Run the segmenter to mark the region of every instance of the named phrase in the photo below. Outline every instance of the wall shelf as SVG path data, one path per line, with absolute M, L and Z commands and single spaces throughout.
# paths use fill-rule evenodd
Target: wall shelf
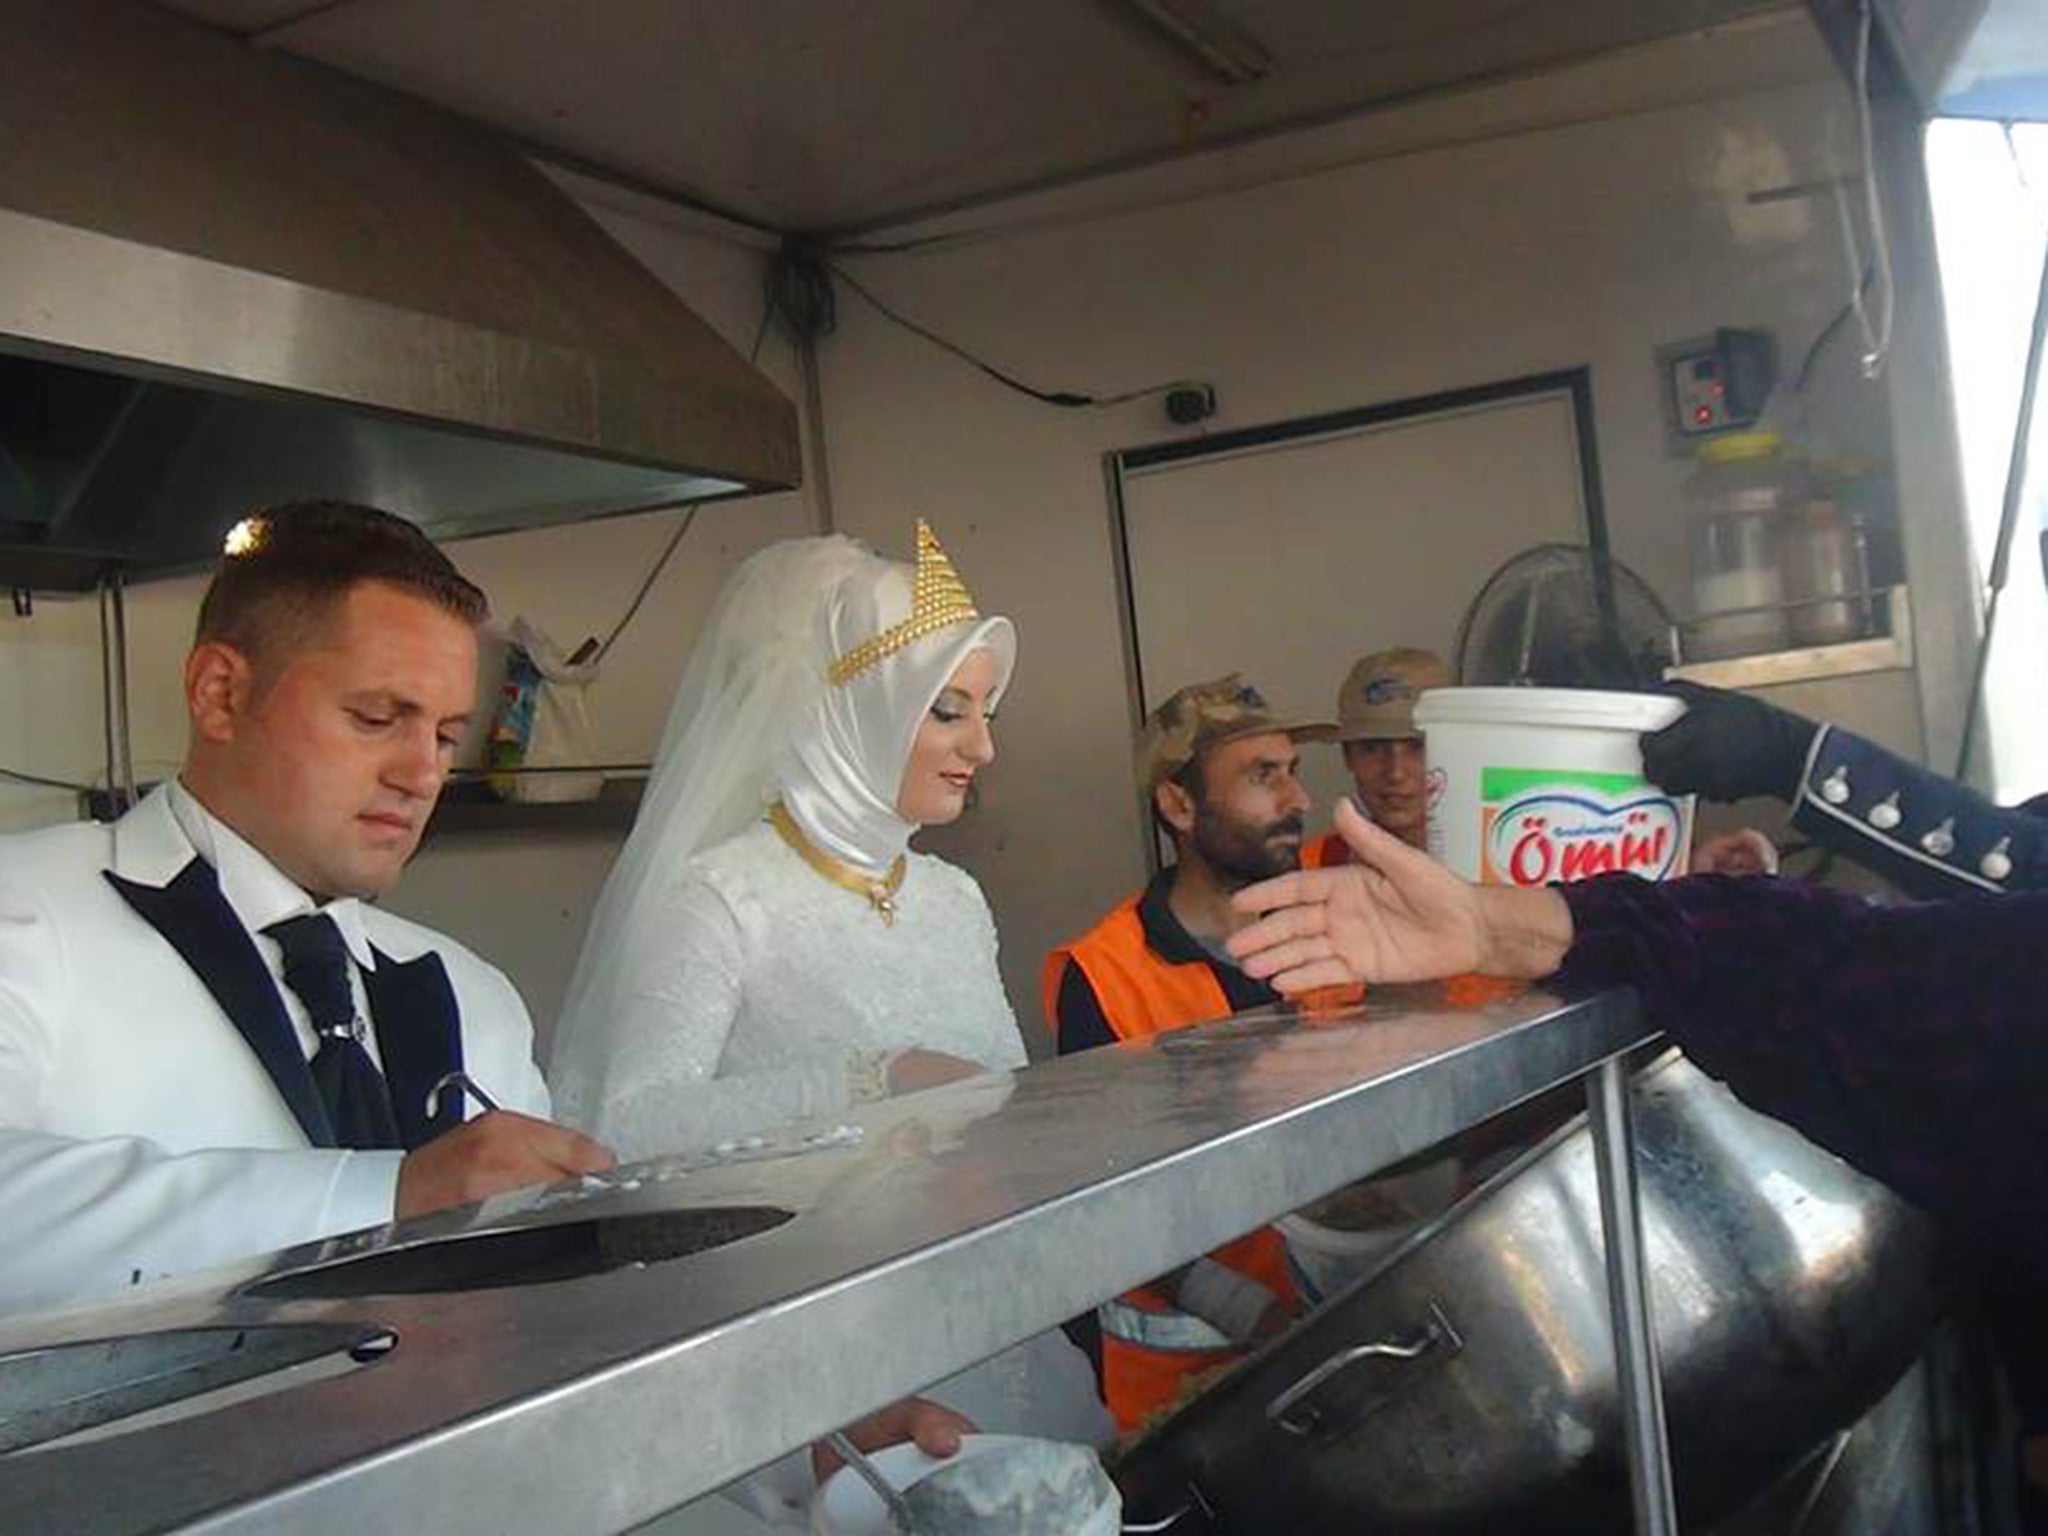
M 1909 669 L 1915 664 L 1912 623 L 1906 587 L 1898 586 L 1886 591 L 1890 633 L 1854 641 L 1683 664 L 1667 669 L 1665 676 L 1728 689 L 1749 689 L 1883 671 Z
M 427 840 L 445 834 L 551 831 L 623 833 L 631 828 L 647 782 L 643 777 L 608 777 L 595 799 L 559 802 L 517 802 L 501 800 L 483 779 L 464 779 L 447 785 L 428 825 Z

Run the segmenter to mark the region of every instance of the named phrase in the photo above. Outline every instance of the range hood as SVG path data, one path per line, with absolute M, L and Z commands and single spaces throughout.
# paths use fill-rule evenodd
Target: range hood
M 313 65 L 258 50 L 131 0 L 0 0 L 7 46 L 0 50 L 0 586 L 80 589 L 116 571 L 132 579 L 197 566 L 217 552 L 223 532 L 254 506 L 313 495 L 369 501 L 411 517 L 440 539 L 796 485 L 802 464 L 794 406 L 507 142 L 422 103 Z

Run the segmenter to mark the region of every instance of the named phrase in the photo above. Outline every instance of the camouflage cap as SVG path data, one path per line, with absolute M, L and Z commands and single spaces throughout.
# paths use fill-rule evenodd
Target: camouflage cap
M 1337 738 L 1341 741 L 1406 739 L 1420 736 L 1412 718 L 1417 695 L 1426 690 L 1450 686 L 1453 680 L 1448 665 L 1435 652 L 1410 648 L 1394 648 L 1370 654 L 1357 662 L 1340 689 L 1338 699 L 1339 724 Z
M 1257 689 L 1235 672 L 1214 680 L 1185 687 L 1174 693 L 1147 717 L 1137 745 L 1137 768 L 1141 783 L 1148 792 L 1170 778 L 1208 748 L 1253 735 L 1284 733 L 1296 740 L 1327 741 L 1335 737 L 1335 727 L 1328 722 L 1303 721 L 1277 714 Z

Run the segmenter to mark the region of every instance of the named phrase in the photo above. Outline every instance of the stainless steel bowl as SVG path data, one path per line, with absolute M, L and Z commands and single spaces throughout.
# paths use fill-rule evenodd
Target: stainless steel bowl
M 1159 1517 L 1191 1502 L 1234 1536 L 1321 1531 L 1580 1535 L 1628 1528 L 1628 1505 L 1592 1143 L 1582 1117 L 1525 1155 L 1135 1447 L 1120 1472 L 1133 1521 Z M 1634 1100 L 1648 1263 L 1681 1517 L 1702 1529 L 1769 1485 L 1823 1438 L 1856 1420 L 1916 1354 L 1937 1312 L 1932 1225 L 1884 1189 L 1774 1120 L 1758 1115 L 1673 1052 L 1639 1074 Z

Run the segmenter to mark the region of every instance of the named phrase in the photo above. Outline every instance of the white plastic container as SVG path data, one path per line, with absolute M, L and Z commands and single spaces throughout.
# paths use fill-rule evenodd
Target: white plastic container
M 1457 1198 L 1462 1173 L 1457 1158 L 1446 1156 L 1402 1174 L 1384 1174 L 1343 1188 L 1315 1205 L 1279 1218 L 1274 1224 L 1285 1239 L 1295 1278 L 1304 1283 L 1308 1301 L 1316 1303 L 1338 1293 L 1370 1270 L 1421 1225 L 1447 1209 Z
M 1670 696 L 1544 688 L 1460 688 L 1426 691 L 1417 702 L 1414 720 L 1424 735 L 1431 772 L 1444 774 L 1443 794 L 1432 806 L 1427 833 L 1431 852 L 1464 878 L 1490 884 L 1542 885 L 1620 871 L 1659 881 L 1684 874 L 1692 836 L 1693 799 L 1667 795 L 1644 779 L 1637 737 L 1671 723 L 1684 712 L 1684 703 Z
M 894 1527 L 881 1500 L 851 1468 L 841 1467 L 817 1490 L 811 1506 L 810 1521 L 813 1536 L 892 1536 Z M 907 1442 L 869 1453 L 869 1458 L 883 1477 L 900 1490 L 956 1460 L 1022 1443 L 1029 1437 L 987 1434 L 966 1434 L 955 1459 L 933 1458 Z M 1106 1499 L 1072 1532 L 1047 1532 L 1044 1536 L 1117 1536 L 1121 1529 L 1121 1499 L 1111 1484 Z
M 1278 1218 L 1274 1224 L 1283 1236 L 1294 1275 L 1310 1305 L 1318 1304 L 1342 1291 L 1374 1268 L 1420 1225 L 1420 1219 L 1357 1231 L 1327 1227 L 1295 1213 Z

